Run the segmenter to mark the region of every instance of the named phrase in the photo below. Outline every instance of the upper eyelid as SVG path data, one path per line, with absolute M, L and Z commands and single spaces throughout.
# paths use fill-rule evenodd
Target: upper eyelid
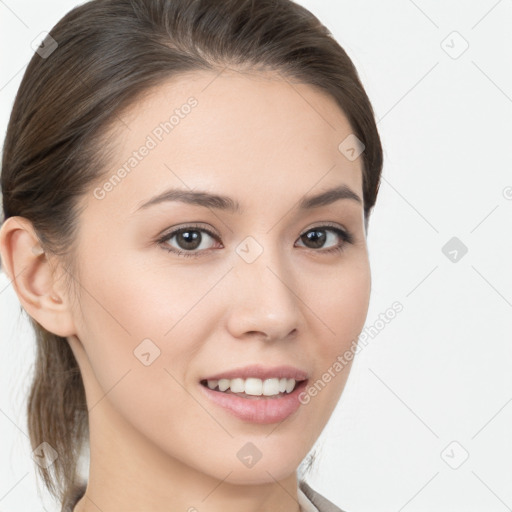
M 195 225 L 194 223 L 188 224 L 181 226 L 170 228 L 162 233 L 158 238 L 159 240 L 171 238 L 169 237 L 176 235 L 177 232 L 188 229 L 192 230 L 205 231 L 213 237 L 220 238 L 220 235 L 216 233 L 216 231 L 208 227 L 201 225 Z
M 160 239 L 169 237 L 173 235 L 182 230 L 191 229 L 191 230 L 195 229 L 206 232 L 212 236 L 220 238 L 222 236 L 213 229 L 209 227 L 199 224 L 192 223 L 176 227 L 169 228 L 164 231 L 158 238 Z M 320 221 L 319 220 L 320 224 L 311 226 L 305 229 L 299 236 L 313 229 L 320 228 L 328 228 L 339 229 L 347 233 L 349 233 L 348 229 L 341 225 L 332 223 L 331 221 Z

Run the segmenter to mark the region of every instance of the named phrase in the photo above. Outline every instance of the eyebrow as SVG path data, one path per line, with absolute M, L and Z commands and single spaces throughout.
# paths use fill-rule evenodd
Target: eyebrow
M 169 189 L 145 202 L 137 208 L 136 212 L 164 202 L 176 201 L 194 205 L 226 211 L 238 214 L 242 214 L 243 210 L 239 202 L 227 196 L 217 194 L 213 194 L 205 191 L 174 189 Z M 299 202 L 298 207 L 299 211 L 312 209 L 328 205 L 340 200 L 352 200 L 362 205 L 363 203 L 359 195 L 346 185 L 342 185 L 311 196 L 303 197 Z

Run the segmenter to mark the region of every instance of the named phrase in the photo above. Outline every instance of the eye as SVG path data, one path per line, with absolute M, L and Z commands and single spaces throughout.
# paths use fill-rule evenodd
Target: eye
M 200 233 L 206 233 L 207 236 L 220 242 L 220 237 L 206 228 L 195 225 L 189 225 L 172 231 L 163 236 L 157 242 L 167 251 L 185 257 L 199 257 L 208 251 L 203 247 L 201 251 L 195 252 L 202 247 L 203 235 Z M 347 243 L 353 244 L 353 236 L 347 231 L 335 226 L 329 225 L 322 225 L 311 229 L 300 235 L 299 240 L 313 245 L 313 247 L 307 247 L 314 250 L 324 245 L 329 238 L 340 238 L 342 242 L 339 242 L 331 248 L 314 252 L 327 253 L 342 252 L 345 248 Z M 176 242 L 181 249 L 170 246 L 169 242 L 176 237 Z M 325 235 L 325 233 L 331 233 L 330 237 Z
M 219 237 L 211 231 L 205 228 L 194 225 L 189 225 L 170 232 L 157 241 L 162 244 L 164 249 L 170 252 L 187 257 L 197 257 L 201 255 L 190 251 L 198 249 L 203 241 L 203 236 L 199 233 L 206 233 L 208 237 L 219 240 Z M 175 238 L 178 244 L 186 250 L 177 249 L 169 246 L 167 242 Z
M 313 244 L 313 249 L 318 248 L 319 245 L 323 245 L 329 237 L 328 237 L 323 233 L 328 232 L 333 233 L 337 236 L 332 236 L 329 238 L 341 238 L 342 242 L 335 245 L 328 249 L 315 252 L 328 253 L 339 252 L 343 251 L 348 243 L 352 244 L 354 242 L 353 237 L 349 232 L 335 226 L 329 225 L 323 225 L 321 226 L 315 227 L 307 231 L 299 237 L 299 240 L 304 240 Z

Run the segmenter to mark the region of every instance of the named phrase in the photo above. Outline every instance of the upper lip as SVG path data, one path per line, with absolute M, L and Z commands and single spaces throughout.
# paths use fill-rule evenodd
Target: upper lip
M 222 372 L 206 377 L 201 380 L 209 380 L 232 379 L 239 378 L 246 379 L 251 377 L 258 378 L 262 380 L 273 378 L 286 378 L 298 381 L 306 380 L 308 376 L 307 372 L 296 367 L 285 365 L 271 367 L 258 364 L 254 364 L 252 365 L 236 368 Z

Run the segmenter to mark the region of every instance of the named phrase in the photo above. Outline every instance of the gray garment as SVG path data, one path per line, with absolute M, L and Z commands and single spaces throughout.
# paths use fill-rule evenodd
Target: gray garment
M 318 512 L 345 512 L 339 508 L 320 494 L 315 491 L 304 481 L 299 481 L 299 488 L 313 504 L 318 510 Z M 86 484 L 84 483 L 76 487 L 74 492 L 68 501 L 62 506 L 62 512 L 73 512 L 73 509 L 84 494 L 86 490 Z
M 299 487 L 306 496 L 313 504 L 318 510 L 318 512 L 345 512 L 335 505 L 320 494 L 312 489 L 305 481 L 299 481 Z

